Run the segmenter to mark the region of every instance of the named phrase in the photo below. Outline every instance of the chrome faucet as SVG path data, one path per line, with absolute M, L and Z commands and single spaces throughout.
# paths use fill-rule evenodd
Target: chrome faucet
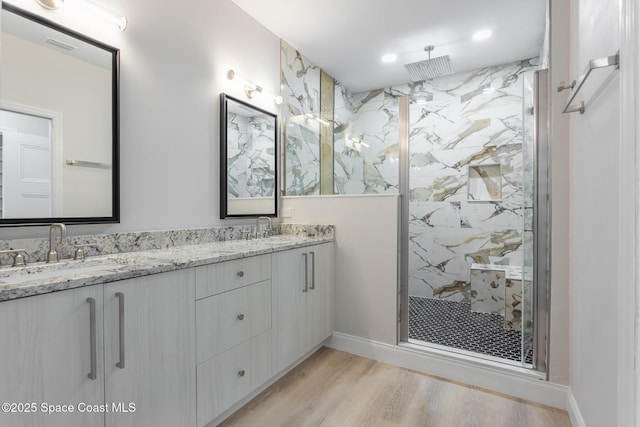
M 50 225 L 49 234 L 49 250 L 46 257 L 46 263 L 58 262 L 58 255 L 55 249 L 55 230 L 60 228 L 60 239 L 59 243 L 62 244 L 66 239 L 66 226 L 61 223 L 54 223 Z
M 272 222 L 270 217 L 262 216 L 261 216 L 256 219 L 256 224 L 255 237 L 256 239 L 261 237 L 260 228 L 260 220 L 267 220 L 268 222 L 268 226 L 264 231 L 264 233 L 269 232 L 272 230 Z

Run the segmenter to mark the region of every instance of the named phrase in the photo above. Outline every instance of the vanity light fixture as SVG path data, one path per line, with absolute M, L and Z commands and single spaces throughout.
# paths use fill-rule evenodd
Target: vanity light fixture
M 47 9 L 54 10 L 59 8 L 64 5 L 64 0 L 36 0 L 37 3 L 41 6 Z
M 253 98 L 256 93 L 260 93 L 266 95 L 270 97 L 274 100 L 275 104 L 280 105 L 283 100 L 281 96 L 270 94 L 272 93 L 267 92 L 260 86 L 240 76 L 231 68 L 227 73 L 227 80 L 237 80 L 245 85 L 244 91 L 248 98 Z
M 67 0 L 67 4 L 74 4 L 88 12 L 115 24 L 123 32 L 126 28 L 128 23 L 127 18 L 88 0 Z M 54 10 L 60 8 L 65 4 L 65 0 L 35 0 L 39 5 L 47 9 Z
M 329 126 L 330 124 L 330 123 L 310 113 L 306 113 L 305 116 L 309 119 L 314 120 L 325 126 Z

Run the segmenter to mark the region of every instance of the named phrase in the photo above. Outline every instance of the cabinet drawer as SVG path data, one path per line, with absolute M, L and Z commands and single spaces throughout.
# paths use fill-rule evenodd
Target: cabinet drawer
M 266 280 L 271 278 L 271 255 L 262 255 L 253 257 L 245 258 L 214 264 L 202 266 L 196 268 L 196 299 L 200 299 L 251 284 Z
M 196 353 L 197 363 L 203 362 L 271 328 L 271 279 L 196 301 Z
M 254 338 L 197 366 L 197 423 L 199 427 L 204 426 L 250 393 L 270 378 L 272 374 L 271 367 L 271 331 L 267 331 Z

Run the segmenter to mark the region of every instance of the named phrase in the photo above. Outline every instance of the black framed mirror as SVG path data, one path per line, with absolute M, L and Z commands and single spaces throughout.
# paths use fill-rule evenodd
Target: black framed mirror
M 0 83 L 0 184 L 0 226 L 38 225 L 59 222 L 70 224 L 119 222 L 119 50 L 7 3 L 2 3 Z
M 277 167 L 278 140 L 277 135 L 277 115 L 256 107 L 248 103 L 222 93 L 220 97 L 220 175 L 220 219 L 239 217 L 277 216 L 277 196 L 278 192 Z

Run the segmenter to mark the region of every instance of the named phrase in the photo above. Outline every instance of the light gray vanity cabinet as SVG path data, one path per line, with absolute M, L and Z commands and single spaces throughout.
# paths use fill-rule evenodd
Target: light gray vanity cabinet
M 195 273 L 193 269 L 186 269 L 104 284 L 104 350 L 105 402 L 123 404 L 125 408 L 131 403 L 135 404 L 135 411 L 123 412 L 110 411 L 106 416 L 106 427 L 149 426 L 159 427 L 194 426 L 196 406 L 195 361 Z M 121 320 L 124 320 L 124 328 L 121 332 Z
M 64 427 L 83 427 L 104 426 L 104 413 L 78 412 L 78 404 L 104 405 L 104 375 L 98 375 L 94 381 L 88 378 L 91 368 L 91 315 L 89 299 L 95 303 L 96 363 L 98 367 L 104 366 L 102 356 L 103 287 L 99 285 L 43 295 L 0 302 L 0 402 L 10 403 L 9 412 L 5 412 L 5 407 L 0 413 L 0 426 L 24 427 L 31 426 Z M 50 414 L 42 410 L 42 404 L 57 405 L 73 405 L 74 413 L 57 412 Z
M 38 411 L 33 414 L 7 414 L 0 411 L 0 426 L 79 426 L 84 427 L 101 426 L 195 426 L 195 286 L 193 268 L 100 285 L 91 286 L 0 303 L 0 398 L 1 402 L 36 403 Z M 74 406 L 74 413 L 48 415 L 39 411 L 42 403 Z M 90 405 L 92 412 L 81 412 Z
M 304 248 L 278 252 L 273 257 L 273 331 L 274 371 L 281 372 L 331 335 L 333 329 L 332 310 L 334 271 L 334 254 L 333 243 L 325 243 Z
M 197 362 L 197 426 L 205 426 L 274 376 L 272 365 L 272 343 L 271 336 L 272 304 L 271 255 L 267 254 L 214 264 L 196 267 L 196 332 Z

